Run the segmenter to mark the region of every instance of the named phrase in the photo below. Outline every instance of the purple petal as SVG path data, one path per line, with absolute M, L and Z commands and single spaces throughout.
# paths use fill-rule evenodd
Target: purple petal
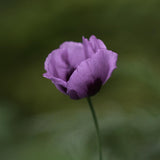
M 109 78 L 110 78 L 113 71 L 113 70 L 117 68 L 117 65 L 116 65 L 118 57 L 118 54 L 110 50 L 107 50 L 106 54 L 108 54 L 109 58 L 108 64 L 109 68 L 109 70 L 104 82 L 103 83 L 104 85 Z
M 91 45 L 88 40 L 89 39 L 87 39 L 83 37 L 82 38 L 83 45 L 84 47 L 84 51 L 86 59 L 91 57 L 94 53 L 94 52 Z
M 61 79 L 65 81 L 66 72 L 67 68 L 67 64 L 64 61 L 62 57 L 63 57 L 64 53 L 66 53 L 66 50 L 62 49 L 57 49 L 53 51 L 48 55 L 47 59 L 46 57 L 45 66 L 45 70 L 48 72 L 44 75 L 46 75 L 46 78 L 50 79 L 54 77 L 57 78 Z
M 66 94 L 67 88 L 66 90 L 67 83 L 64 81 L 58 78 L 52 76 L 52 78 L 50 74 L 46 73 L 44 73 L 43 76 L 44 77 L 51 80 L 53 84 L 54 83 L 56 87 L 56 88 L 60 90 L 61 92 Z
M 84 47 L 83 47 L 82 43 L 72 42 L 65 42 L 59 47 L 66 50 L 67 51 L 65 55 L 64 53 L 64 57 L 63 57 L 65 62 L 75 68 L 84 60 L 86 59 L 84 51 Z
M 57 49 L 51 52 L 46 59 L 45 64 L 45 70 L 47 71 L 47 75 L 48 79 L 51 79 L 53 77 L 55 77 L 61 79 L 65 81 L 67 81 L 72 73 L 75 69 L 85 58 L 83 46 L 81 43 L 69 42 L 64 42 L 60 47 L 60 49 Z
M 67 94 L 73 99 L 80 99 L 89 96 L 91 96 L 97 93 L 101 87 L 108 79 L 111 75 L 112 72 L 116 67 L 117 54 L 111 51 L 105 50 L 99 50 L 99 51 L 90 58 L 89 58 L 81 63 L 73 73 L 70 78 L 67 85 Z
M 94 52 L 97 52 L 98 49 L 107 49 L 104 43 L 103 44 L 103 40 L 102 42 L 99 38 L 98 40 L 93 34 L 89 39 L 89 41 L 91 45 Z

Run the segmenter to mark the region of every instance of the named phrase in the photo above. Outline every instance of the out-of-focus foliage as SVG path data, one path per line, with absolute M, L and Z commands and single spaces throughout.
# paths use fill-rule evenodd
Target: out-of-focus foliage
M 159 54 L 160 48 L 160 16 L 159 12 L 160 0 L 154 0 L 150 1 L 142 0 L 114 0 L 110 1 L 102 0 L 97 1 L 85 0 L 78 1 L 72 0 L 48 0 L 44 1 L 40 0 L 36 0 L 28 1 L 2 0 L 0 6 L 0 37 L 1 58 L 0 67 L 1 71 L 0 86 L 0 159 L 3 160 L 63 160 L 80 160 L 97 159 L 98 157 L 95 132 L 92 120 L 86 100 L 73 101 L 59 92 L 50 81 L 41 77 L 44 72 L 43 64 L 46 57 L 52 50 L 58 48 L 61 43 L 65 41 L 81 41 L 82 35 L 88 37 L 93 34 L 104 41 L 108 49 L 113 50 L 119 54 L 118 67 L 114 72 L 111 78 L 98 94 L 92 99 L 97 113 L 101 129 L 103 146 L 103 151 L 104 159 L 117 160 L 160 160 L 160 104 L 159 100 L 160 94 Z

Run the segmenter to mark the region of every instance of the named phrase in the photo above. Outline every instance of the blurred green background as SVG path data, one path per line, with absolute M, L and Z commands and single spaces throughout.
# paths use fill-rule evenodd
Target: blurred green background
M 98 160 L 98 155 L 96 141 L 96 135 L 90 111 L 86 99 L 76 101 L 69 99 L 69 97 L 59 92 L 50 81 L 42 77 L 44 70 L 44 62 L 47 55 L 54 49 L 58 48 L 61 43 L 65 41 L 77 41 L 81 42 L 82 36 L 88 37 L 93 34 L 104 41 L 108 48 L 118 53 L 119 57 L 118 62 L 118 67 L 114 72 L 112 76 L 97 95 L 92 98 L 100 125 L 102 137 L 104 160 L 160 160 L 160 103 L 159 99 L 160 95 L 160 76 L 159 71 L 160 65 L 159 61 L 160 41 L 160 14 L 159 10 L 160 0 L 111 0 L 113 1 L 101 0 L 97 1 L 91 0 L 82 0 L 78 1 L 72 0 L 34 0 L 30 1 L 26 0 L 2 0 L 0 6 L 0 36 L 1 60 L 0 67 L 1 71 L 0 86 L 0 160 L 7 160 Z

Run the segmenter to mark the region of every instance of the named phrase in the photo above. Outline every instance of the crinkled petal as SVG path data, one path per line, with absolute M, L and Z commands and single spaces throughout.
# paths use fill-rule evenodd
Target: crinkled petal
M 63 55 L 68 53 L 65 52 L 68 52 L 64 49 L 57 49 L 53 51 L 48 55 L 47 59 L 46 57 L 45 66 L 45 70 L 47 71 L 46 75 L 48 78 L 49 79 L 53 78 L 53 77 L 61 79 L 65 81 L 66 77 L 67 67 L 67 65 L 63 59 Z
M 104 43 L 103 44 L 103 40 L 102 42 L 99 38 L 98 40 L 93 34 L 89 39 L 89 41 L 91 45 L 94 52 L 97 52 L 98 49 L 107 49 Z
M 117 68 L 117 65 L 116 65 L 118 57 L 118 54 L 110 50 L 107 50 L 106 55 L 107 53 L 109 58 L 108 62 L 109 70 L 104 82 L 103 83 L 104 85 L 109 78 L 110 78 L 113 71 L 113 70 Z
M 71 42 L 65 42 L 59 47 L 66 50 L 67 52 L 68 53 L 64 54 L 64 58 L 63 56 L 65 62 L 75 68 L 84 60 L 86 59 L 84 51 L 84 48 L 82 44 L 83 43 L 73 42 L 69 41 Z
M 116 67 L 117 54 L 113 52 L 103 49 L 104 50 L 100 50 L 90 58 L 89 58 L 81 63 L 73 73 L 70 78 L 67 85 L 67 94 L 73 99 L 80 99 L 86 97 L 91 96 L 97 93 L 101 87 L 108 79 L 111 75 L 112 72 Z
M 84 60 L 85 60 L 83 45 L 81 43 L 71 42 L 64 42 L 60 47 L 60 48 L 55 50 L 50 53 L 46 59 L 45 64 L 45 69 L 47 72 L 48 77 L 50 77 L 49 79 L 53 77 L 55 77 L 61 79 L 65 81 L 68 81 L 69 78 L 72 73 L 79 64 Z
M 86 59 L 91 57 L 94 53 L 94 52 L 90 43 L 91 42 L 87 41 L 89 40 L 83 37 L 82 38 L 82 42 L 84 47 L 84 51 Z

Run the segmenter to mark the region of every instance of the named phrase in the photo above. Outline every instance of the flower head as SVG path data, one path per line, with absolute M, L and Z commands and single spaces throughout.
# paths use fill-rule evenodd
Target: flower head
M 74 42 L 68 41 L 70 42 L 65 42 L 61 44 L 59 48 L 54 50 L 50 53 L 46 59 L 45 63 L 45 67 L 46 73 L 43 74 L 44 77 L 51 80 L 58 90 L 65 94 L 69 95 L 73 99 L 80 99 L 86 97 L 95 95 L 100 89 L 102 85 L 106 83 L 106 82 L 110 77 L 113 71 L 116 67 L 116 63 L 118 55 L 114 52 L 107 49 L 103 42 L 99 39 L 97 39 L 93 34 L 89 39 L 89 40 L 83 37 L 82 39 L 82 43 Z

